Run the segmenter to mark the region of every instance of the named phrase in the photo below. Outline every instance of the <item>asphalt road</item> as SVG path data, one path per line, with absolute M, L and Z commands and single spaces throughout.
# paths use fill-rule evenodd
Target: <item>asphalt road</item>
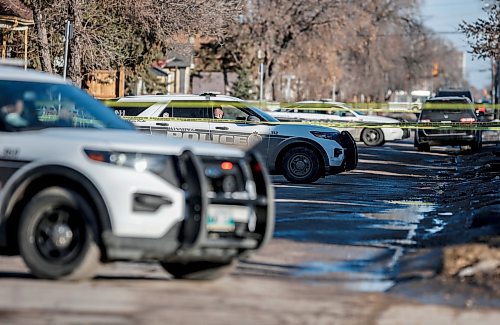
M 275 237 L 267 247 L 247 260 L 240 261 L 230 276 L 211 282 L 196 282 L 173 280 L 157 265 L 149 264 L 115 263 L 103 266 L 96 280 L 78 283 L 45 281 L 33 279 L 18 257 L 0 258 L 0 324 L 86 324 L 93 323 L 116 324 L 140 323 L 157 324 L 218 324 L 222 323 L 251 324 L 393 324 L 463 323 L 500 324 L 500 311 L 487 305 L 458 308 L 436 300 L 426 301 L 410 295 L 389 293 L 399 286 L 402 272 L 425 273 L 432 263 L 432 256 L 423 259 L 425 266 L 404 264 L 407 257 L 415 253 L 422 243 L 447 230 L 447 219 L 456 211 L 445 211 L 435 198 L 447 180 L 447 175 L 455 170 L 455 157 L 446 149 L 438 149 L 428 153 L 417 153 L 409 140 L 374 148 L 360 146 L 360 161 L 357 169 L 348 173 L 329 177 L 311 185 L 292 185 L 280 177 L 273 177 L 276 191 L 277 215 Z

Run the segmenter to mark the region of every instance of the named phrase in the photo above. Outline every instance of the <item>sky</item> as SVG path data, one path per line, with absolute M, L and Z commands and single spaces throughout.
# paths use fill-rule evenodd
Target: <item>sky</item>
M 459 23 L 464 20 L 468 22 L 473 22 L 479 18 L 486 18 L 487 14 L 481 9 L 483 4 L 482 0 L 422 0 L 422 14 L 425 25 L 436 32 L 452 32 L 457 31 Z M 479 89 L 490 86 L 491 82 L 491 62 L 488 60 L 480 60 L 468 52 L 472 50 L 467 42 L 466 38 L 462 33 L 450 34 L 440 34 L 440 36 L 451 41 L 459 51 L 466 52 L 466 77 L 470 84 Z

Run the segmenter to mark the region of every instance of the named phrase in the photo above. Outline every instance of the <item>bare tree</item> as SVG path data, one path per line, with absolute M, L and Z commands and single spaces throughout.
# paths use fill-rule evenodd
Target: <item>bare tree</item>
M 469 43 L 472 48 L 472 52 L 480 58 L 490 58 L 500 60 L 500 4 L 497 0 L 490 3 L 488 3 L 483 6 L 484 10 L 488 15 L 487 19 L 479 19 L 472 23 L 463 22 L 459 25 L 459 29 L 469 38 Z
M 449 64 L 442 57 L 454 49 L 425 29 L 419 18 L 419 0 L 341 0 L 331 1 L 281 0 L 277 1 L 263 0 L 248 0 L 241 21 L 229 34 L 224 43 L 211 42 L 202 47 L 199 56 L 205 58 L 201 68 L 229 70 L 245 69 L 252 72 L 254 81 L 257 76 L 257 49 L 265 52 L 266 76 L 266 99 L 284 99 L 282 88 L 289 85 L 288 79 L 293 76 L 295 98 L 309 98 L 330 97 L 336 88 L 349 98 L 362 94 L 375 100 L 383 100 L 388 90 L 411 90 L 432 79 L 432 64 L 437 61 L 443 68 Z M 448 78 L 461 82 L 461 76 L 450 68 Z M 455 70 L 459 71 L 460 66 L 454 63 Z
M 74 30 L 71 49 L 69 76 L 79 86 L 84 76 L 96 69 L 107 69 L 125 66 L 135 69 L 142 64 L 149 65 L 155 56 L 163 54 L 177 43 L 187 42 L 188 35 L 210 35 L 216 37 L 223 37 L 227 26 L 238 17 L 239 1 L 233 0 L 224 1 L 210 0 L 185 0 L 180 2 L 175 0 L 104 0 L 25 0 L 35 14 L 35 24 L 45 27 L 45 33 L 41 27 L 37 32 L 40 36 L 44 33 L 51 37 L 38 37 L 40 52 L 42 59 L 42 68 L 48 71 L 53 70 L 50 64 L 59 59 L 61 55 L 65 20 L 70 20 L 73 24 Z

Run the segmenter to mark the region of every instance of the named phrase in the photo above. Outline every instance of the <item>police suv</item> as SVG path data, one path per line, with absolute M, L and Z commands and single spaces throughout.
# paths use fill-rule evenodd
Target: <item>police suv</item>
M 348 123 L 353 125 L 346 128 L 340 128 L 346 130 L 353 136 L 356 141 L 362 141 L 369 146 L 381 146 L 387 141 L 401 140 L 410 137 L 410 133 L 409 129 L 403 129 L 396 126 L 400 121 L 396 119 L 380 116 L 365 115 L 361 112 L 353 110 L 344 103 L 332 101 L 302 101 L 288 105 L 280 110 L 271 112 L 270 115 L 282 121 L 290 120 L 313 121 L 332 123 Z M 359 126 L 353 127 L 357 122 Z M 371 124 L 367 128 L 366 124 Z
M 204 279 L 217 276 L 229 267 L 234 259 L 262 246 L 272 236 L 274 221 L 273 196 L 265 167 L 257 155 L 221 145 L 144 135 L 136 131 L 132 124 L 118 117 L 114 112 L 75 87 L 54 76 L 0 65 L 0 254 L 20 254 L 34 275 L 50 279 L 79 279 L 91 277 L 99 263 L 120 260 L 156 260 L 175 277 Z
M 198 95 L 157 95 L 135 96 L 122 98 L 112 105 L 118 115 L 129 116 L 131 121 L 142 131 L 151 134 L 162 134 L 172 137 L 218 143 L 242 147 L 251 147 L 262 155 L 271 173 L 284 175 L 289 181 L 297 183 L 311 183 L 322 177 L 354 169 L 358 160 L 356 144 L 350 134 L 326 127 L 289 123 L 282 123 L 265 112 L 237 98 L 209 93 Z

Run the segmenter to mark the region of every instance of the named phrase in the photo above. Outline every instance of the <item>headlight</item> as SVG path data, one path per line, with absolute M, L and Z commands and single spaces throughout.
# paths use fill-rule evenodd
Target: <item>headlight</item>
M 314 131 L 310 131 L 311 134 L 316 137 L 325 139 L 338 141 L 339 133 L 337 132 L 326 132 Z
M 165 170 L 169 157 L 165 155 L 137 153 L 91 150 L 85 149 L 84 151 L 88 158 L 95 161 L 112 164 L 119 166 L 132 168 L 139 172 L 143 172 L 147 170 L 157 174 L 161 173 Z

